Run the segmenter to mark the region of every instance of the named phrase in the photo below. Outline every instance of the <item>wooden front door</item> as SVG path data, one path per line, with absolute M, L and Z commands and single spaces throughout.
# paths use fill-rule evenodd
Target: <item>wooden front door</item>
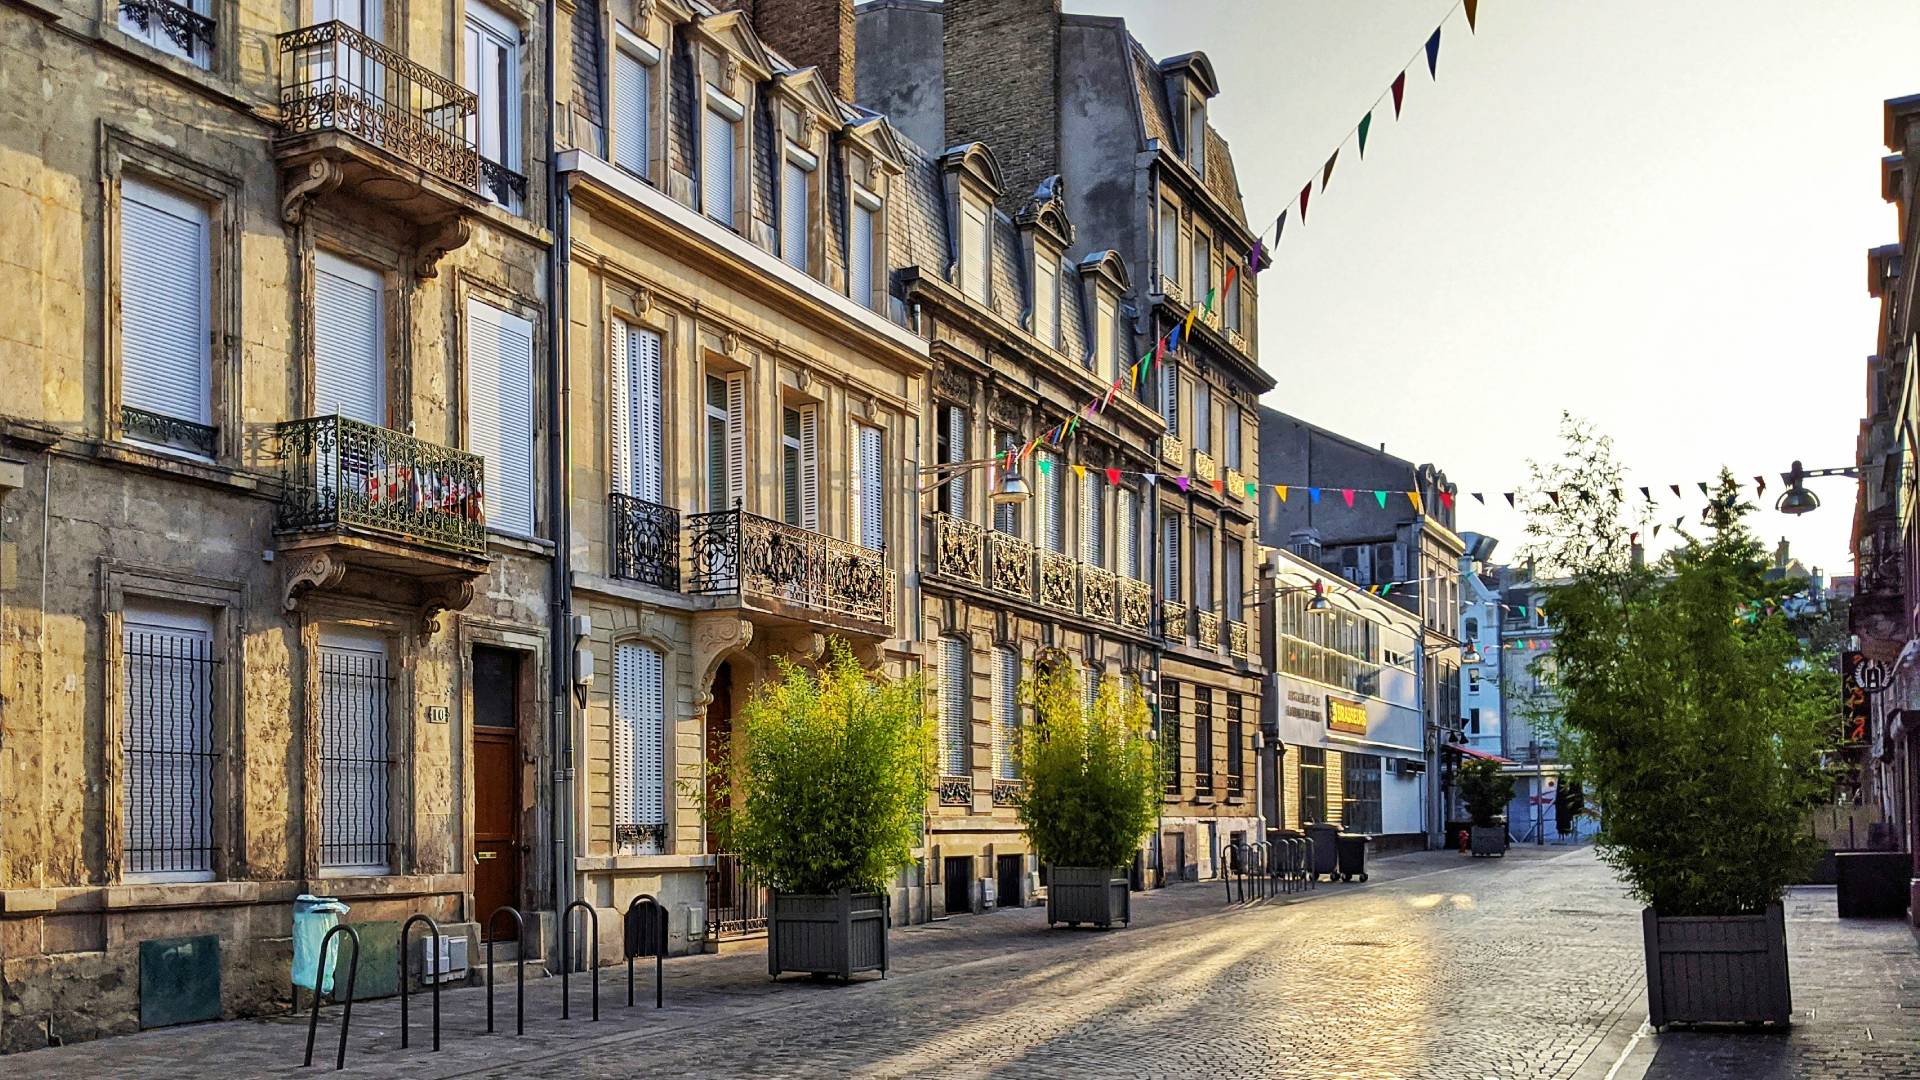
M 520 907 L 522 862 L 519 720 L 520 653 L 509 650 L 476 645 L 473 652 L 475 798 L 474 831 L 475 872 L 474 887 L 477 915 L 484 921 L 502 906 Z M 512 919 L 502 918 L 498 927 L 499 940 L 513 940 L 517 935 Z

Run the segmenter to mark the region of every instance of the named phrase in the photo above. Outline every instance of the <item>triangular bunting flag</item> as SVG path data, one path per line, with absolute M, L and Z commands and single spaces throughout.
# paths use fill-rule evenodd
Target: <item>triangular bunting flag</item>
M 1283 209 L 1278 216 L 1276 223 L 1274 243 L 1276 248 L 1284 231 L 1288 210 Z
M 1652 533 L 1653 537 L 1657 538 L 1662 527 L 1659 523 L 1653 524 Z
M 1407 494 L 1411 504 L 1416 513 L 1424 513 L 1422 502 L 1418 491 L 1408 491 Z
M 1676 517 L 1673 527 L 1677 529 L 1682 528 L 1684 524 L 1685 516 L 1683 515 Z
M 1352 508 L 1354 504 L 1354 500 L 1355 490 L 1350 489 L 1343 489 L 1342 493 L 1345 503 L 1348 508 Z
M 1437 59 L 1440 47 L 1441 33 L 1441 28 L 1437 27 L 1428 40 L 1425 47 L 1431 77 L 1437 80 Z
M 1299 206 L 1301 210 L 1303 223 L 1307 218 L 1309 197 L 1312 187 L 1310 180 L 1303 188 L 1299 197 Z
M 1639 533 L 1636 531 L 1630 533 L 1630 544 L 1637 545 L 1639 541 Z
M 1379 507 L 1384 510 L 1386 507 L 1389 492 L 1382 490 L 1376 490 L 1374 493 Z
M 1670 484 L 1669 486 L 1676 498 L 1682 497 L 1682 493 L 1679 484 Z
M 1199 314 L 1200 309 L 1197 307 L 1190 309 L 1183 325 L 1182 334 L 1186 337 L 1190 337 L 1192 326 Z
M 1186 476 L 1175 476 L 1175 483 L 1183 493 L 1189 491 L 1190 479 Z
M 1357 127 L 1358 145 L 1360 155 L 1364 160 L 1364 156 L 1371 120 L 1371 112 L 1368 112 L 1362 119 Z
M 1225 482 L 1224 478 L 1217 477 L 1212 481 L 1212 485 L 1215 489 L 1217 493 L 1225 494 Z
M 1511 508 L 1516 508 L 1515 495 L 1512 491 L 1503 493 L 1505 499 Z
M 1247 497 L 1252 498 L 1257 497 L 1258 490 L 1258 486 L 1257 482 L 1249 481 L 1244 484 L 1244 490 Z
M 1316 504 L 1321 501 L 1322 489 L 1317 487 L 1309 487 L 1310 502 Z
M 1756 497 L 1763 497 L 1765 489 L 1766 483 L 1764 476 L 1755 476 L 1756 493 Z
M 1157 482 L 1159 478 L 1158 474 L 1153 472 L 1147 472 L 1142 474 L 1144 478 L 1150 487 L 1157 487 Z
M 1285 485 L 1275 485 L 1276 494 L 1283 505 L 1287 500 L 1288 487 Z
M 1251 273 L 1257 274 L 1263 268 L 1264 254 L 1264 239 L 1257 237 L 1249 253 L 1247 264 Z
M 1467 21 L 1469 25 L 1470 32 L 1476 32 L 1477 0 L 1463 0 L 1463 4 Z
M 1234 282 L 1238 272 L 1238 267 L 1229 263 L 1224 280 L 1220 287 L 1223 295 L 1230 293 Z
M 1698 482 L 1697 485 L 1703 496 L 1708 495 L 1709 491 L 1708 484 L 1705 482 Z
M 1046 458 L 1040 458 L 1037 463 L 1039 470 L 1044 477 L 1050 475 L 1052 465 L 1050 460 Z
M 1557 507 L 1560 501 L 1558 490 L 1550 490 L 1547 493 L 1553 505 Z
M 1406 77 L 1404 69 L 1395 79 L 1391 85 L 1391 91 L 1393 100 L 1395 117 L 1397 119 L 1401 116 Z
M 1651 502 L 1652 498 L 1648 487 L 1640 487 L 1639 490 L 1643 497 L 1643 500 Z
M 1109 467 L 1105 471 L 1107 482 L 1112 485 L 1117 485 L 1121 483 L 1121 469 Z
M 1334 169 L 1338 154 L 1338 148 L 1336 148 L 1327 160 L 1323 168 L 1323 174 L 1321 190 L 1325 191 L 1330 180 L 1331 173 Z
M 1485 505 L 1485 499 L 1483 493 L 1471 493 L 1473 498 L 1481 505 Z
M 1181 325 L 1176 323 L 1163 340 L 1165 344 L 1165 351 L 1170 352 L 1177 351 L 1181 338 Z
M 1211 316 L 1216 298 L 1217 288 L 1210 288 L 1207 293 L 1204 302 L 1204 311 Z
M 1443 507 L 1452 509 L 1454 501 L 1454 496 L 1452 492 L 1442 491 L 1439 496 Z

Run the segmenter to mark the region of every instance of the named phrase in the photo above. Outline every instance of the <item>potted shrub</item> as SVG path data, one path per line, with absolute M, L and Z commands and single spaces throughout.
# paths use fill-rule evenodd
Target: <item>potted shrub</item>
M 1788 1023 L 1791 1007 L 1782 895 L 1817 855 L 1803 815 L 1827 785 L 1819 764 L 1826 731 L 1835 728 L 1838 689 L 1829 666 L 1809 660 L 1780 600 L 1799 585 L 1767 580 L 1762 548 L 1740 519 L 1748 512 L 1731 477 L 1724 472 L 1708 513 L 1709 536 L 1686 541 L 1651 570 L 1626 559 L 1577 565 L 1567 584 L 1551 591 L 1545 609 L 1556 631 L 1550 687 L 1559 702 L 1562 751 L 1594 799 L 1606 808 L 1597 840 L 1601 854 L 1641 902 L 1651 1023 Z
M 844 643 L 836 639 L 818 672 L 783 663 L 779 679 L 760 687 L 738 716 L 739 756 L 729 753 L 715 767 L 714 782 L 725 784 L 732 796 L 710 810 L 718 838 L 772 890 L 768 914 L 768 965 L 771 976 L 798 971 L 847 979 L 856 972 L 887 970 L 888 883 L 912 858 L 932 770 L 933 736 L 919 678 L 893 679 L 863 670 Z
M 1464 803 L 1471 818 L 1469 846 L 1472 856 L 1504 855 L 1508 845 L 1505 810 L 1513 798 L 1515 782 L 1513 777 L 1502 772 L 1500 762 L 1486 759 L 1474 759 L 1461 764 L 1456 771 L 1457 783 Z
M 1092 705 L 1088 708 L 1072 664 L 1043 664 L 1024 688 L 1035 720 L 1020 731 L 1020 766 L 1024 784 L 1018 815 L 1034 852 L 1048 868 L 1047 923 L 1107 927 L 1131 922 L 1128 868 L 1141 842 L 1154 828 L 1162 779 L 1145 703 L 1139 692 L 1115 679 L 1104 680 Z

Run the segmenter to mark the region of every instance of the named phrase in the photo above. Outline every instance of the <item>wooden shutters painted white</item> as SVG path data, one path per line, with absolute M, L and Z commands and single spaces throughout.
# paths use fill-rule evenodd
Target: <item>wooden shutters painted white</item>
M 384 874 L 391 870 L 390 796 L 391 780 L 388 655 L 386 640 L 375 632 L 350 627 L 328 627 L 321 632 L 319 647 L 321 706 L 318 727 L 320 866 L 330 874 Z
M 871 307 L 875 305 L 874 279 L 875 231 L 876 210 L 866 205 L 861 193 L 857 192 L 850 217 L 849 258 L 849 293 L 851 298 L 863 306 Z
M 385 426 L 387 419 L 385 384 L 384 281 L 380 271 L 327 252 L 317 252 L 314 261 L 314 416 L 337 415 L 376 426 Z
M 1180 434 L 1181 429 L 1179 421 L 1179 380 L 1178 369 L 1169 359 L 1160 363 L 1160 404 L 1162 417 L 1165 422 L 1167 433 L 1176 436 Z
M 748 438 L 746 407 L 746 378 L 744 372 L 730 372 L 725 376 L 726 394 L 726 508 L 742 505 L 747 485 L 746 479 Z
M 1013 780 L 1019 777 L 1018 757 L 1020 716 L 1019 691 L 1020 662 L 1018 652 L 1014 647 L 1002 645 L 993 649 L 992 688 L 994 775 L 996 779 Z
M 660 335 L 617 319 L 612 322 L 611 347 L 612 384 L 609 389 L 612 426 L 611 440 L 614 491 L 659 504 L 664 499 L 664 431 L 662 411 L 662 368 Z
M 1105 565 L 1104 554 L 1105 531 L 1104 526 L 1103 478 L 1094 471 L 1090 470 L 1080 477 L 1080 513 L 1081 559 L 1085 564 L 1098 567 Z
M 1040 459 L 1047 463 L 1047 469 L 1042 472 L 1040 487 L 1042 499 L 1041 518 L 1042 542 L 1046 551 L 1065 554 L 1064 519 L 1064 466 L 1056 453 L 1042 450 Z
M 988 213 L 985 207 L 963 200 L 960 260 L 962 289 L 967 296 L 978 301 L 986 300 L 990 262 Z
M 211 415 L 210 218 L 206 207 L 126 176 L 121 188 L 121 404 L 157 415 L 208 426 Z
M 1142 575 L 1142 563 L 1140 555 L 1139 532 L 1138 497 L 1133 489 L 1126 487 L 1117 487 L 1115 491 L 1115 517 L 1118 548 L 1116 572 L 1128 578 L 1140 579 Z
M 809 170 L 790 156 L 781 164 L 779 211 L 780 217 L 780 258 L 788 265 L 803 272 L 809 269 L 808 245 L 809 233 Z
M 1163 594 L 1167 601 L 1177 603 L 1181 601 L 1182 567 L 1182 535 L 1180 517 L 1176 514 L 1166 514 L 1162 519 L 1162 532 L 1160 558 L 1163 569 Z
M 720 375 L 708 374 L 704 376 L 705 468 L 706 511 L 717 512 L 729 508 L 728 487 L 729 418 L 727 380 Z
M 857 529 L 856 541 L 862 545 L 876 551 L 885 550 L 885 510 L 883 432 L 877 426 L 855 423 L 856 445 L 854 512 Z
M 121 793 L 124 880 L 143 882 L 212 880 L 213 876 L 213 783 L 217 758 L 214 740 L 215 665 L 213 613 L 208 609 L 175 604 L 129 604 L 122 616 L 122 691 L 125 707 L 121 743 L 122 760 Z
M 704 134 L 701 183 L 703 209 L 708 216 L 728 226 L 734 225 L 736 121 L 722 111 L 710 106 L 704 110 Z
M 1059 305 L 1059 274 L 1053 262 L 1045 253 L 1040 253 L 1035 259 L 1034 335 L 1041 343 L 1050 348 L 1058 347 Z
M 944 409 L 948 463 L 958 463 L 968 459 L 968 413 L 965 407 L 949 403 Z M 947 483 L 948 512 L 955 517 L 963 519 L 968 518 L 968 494 L 970 470 L 960 469 Z
M 1096 308 L 1093 346 L 1083 365 L 1089 370 L 1099 370 L 1101 366 L 1110 363 L 1109 358 L 1117 354 L 1115 335 L 1117 324 L 1116 310 L 1110 302 L 1101 299 Z
M 820 483 L 819 448 L 820 408 L 816 405 L 809 405 L 799 409 L 799 461 L 800 469 L 799 504 L 800 508 L 799 523 L 802 528 L 818 531 L 820 527 L 819 496 Z
M 644 643 L 622 642 L 615 649 L 614 692 L 617 714 L 612 726 L 613 818 L 617 834 L 622 826 L 640 826 L 638 852 L 645 854 L 665 853 L 665 715 L 664 656 L 658 649 Z
M 615 48 L 614 87 L 614 161 L 617 166 L 644 179 L 650 178 L 651 140 L 652 67 L 629 47 Z
M 533 327 L 530 321 L 473 298 L 468 304 L 468 448 L 483 456 L 488 528 L 531 537 L 535 529 L 534 456 Z
M 941 641 L 939 680 L 940 706 L 940 766 L 942 776 L 955 777 L 967 775 L 967 760 L 969 716 L 969 696 L 967 685 L 967 641 L 958 637 L 943 637 Z

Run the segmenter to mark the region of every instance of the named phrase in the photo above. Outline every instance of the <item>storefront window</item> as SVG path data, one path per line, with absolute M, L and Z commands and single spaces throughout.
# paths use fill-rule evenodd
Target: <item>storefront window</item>
M 1382 824 L 1381 787 L 1382 757 L 1375 755 L 1344 753 L 1342 757 L 1343 781 L 1343 828 L 1349 832 L 1377 834 L 1383 831 Z
M 1300 821 L 1303 825 L 1326 821 L 1325 749 L 1313 747 L 1301 747 L 1300 752 Z

